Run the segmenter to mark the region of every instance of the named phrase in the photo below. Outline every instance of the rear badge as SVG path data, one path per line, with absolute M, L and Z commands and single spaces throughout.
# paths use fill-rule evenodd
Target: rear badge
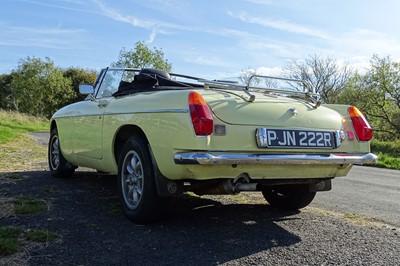
M 293 107 L 289 109 L 289 111 L 293 116 L 297 116 L 298 114 L 298 112 L 295 107 Z

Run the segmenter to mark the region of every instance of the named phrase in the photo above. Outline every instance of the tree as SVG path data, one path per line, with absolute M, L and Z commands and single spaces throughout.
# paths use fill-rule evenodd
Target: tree
M 17 111 L 34 115 L 42 115 L 49 117 L 60 107 L 64 105 L 74 97 L 74 92 L 72 88 L 72 84 L 71 79 L 64 77 L 62 72 L 59 68 L 55 67 L 53 61 L 46 57 L 45 60 L 33 57 L 29 57 L 20 60 L 17 70 L 14 73 L 13 79 L 11 83 L 12 89 L 12 96 Z
M 164 53 L 161 49 L 157 49 L 155 46 L 153 50 L 148 48 L 144 42 L 139 41 L 135 44 L 135 48 L 132 50 L 127 50 L 126 48 L 122 48 L 119 53 L 118 61 L 113 63 L 112 66 L 117 67 L 115 66 L 120 66 L 132 68 L 153 68 L 163 70 L 170 72 L 172 68 L 172 64 L 168 62 L 168 60 L 164 58 Z
M 70 79 L 72 83 L 72 89 L 74 90 L 75 96 L 71 99 L 70 103 L 83 100 L 87 97 L 85 96 L 80 94 L 79 91 L 79 85 L 82 84 L 92 84 L 95 82 L 97 74 L 96 71 L 92 70 L 86 70 L 81 68 L 75 67 L 70 67 L 64 70 L 63 71 L 63 76 Z
M 374 55 L 371 60 L 371 66 L 368 72 L 363 75 L 357 74 L 349 81 L 345 90 L 338 96 L 337 101 L 341 103 L 351 104 L 357 106 L 368 118 L 379 138 L 384 139 L 394 139 L 400 137 L 400 64 L 392 61 L 389 56 L 381 58 L 377 55 Z
M 249 68 L 242 70 L 240 75 L 239 78 L 240 82 L 246 85 L 247 85 L 251 76 L 256 75 L 256 70 L 249 67 Z M 256 79 L 255 84 L 258 84 L 258 80 L 257 81 Z
M 294 60 L 285 66 L 285 77 L 295 79 L 305 80 L 314 91 L 320 94 L 322 102 L 327 103 L 335 102 L 335 97 L 344 89 L 347 82 L 354 74 L 353 70 L 347 65 L 341 66 L 334 60 L 330 58 L 321 58 L 316 55 L 310 55 L 308 58 L 301 62 Z
M 262 88 L 273 88 L 277 89 L 279 86 L 279 82 L 277 82 L 277 80 L 270 78 L 265 78 L 257 76 L 250 78 L 255 75 L 261 75 L 259 76 L 266 75 L 259 73 L 257 73 L 257 70 L 249 67 L 249 68 L 242 70 L 240 75 L 239 77 L 239 81 L 244 85 L 253 86 L 257 87 L 258 86 Z M 249 81 L 250 79 L 250 83 L 249 85 Z
M 14 74 L 12 73 L 10 74 L 6 74 L 0 75 L 0 108 L 3 109 L 7 110 L 11 110 L 15 109 L 15 107 L 12 100 L 12 89 L 11 84 Z

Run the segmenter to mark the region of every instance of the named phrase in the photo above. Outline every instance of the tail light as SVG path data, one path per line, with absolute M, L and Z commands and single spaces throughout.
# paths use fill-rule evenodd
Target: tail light
M 351 105 L 348 109 L 349 114 L 352 121 L 353 126 L 359 141 L 368 141 L 372 139 L 373 131 L 368 122 L 363 115 L 356 107 L 352 106 Z
M 213 120 L 210 108 L 206 103 L 200 93 L 193 91 L 189 93 L 188 101 L 191 118 L 194 129 L 197 136 L 205 136 L 213 134 Z

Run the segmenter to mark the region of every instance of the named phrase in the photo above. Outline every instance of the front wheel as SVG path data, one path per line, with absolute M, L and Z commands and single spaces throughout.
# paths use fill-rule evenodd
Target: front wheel
M 123 146 L 118 165 L 118 185 L 121 202 L 125 215 L 132 221 L 136 223 L 143 224 L 154 221 L 158 216 L 159 199 L 156 188 L 153 167 L 149 151 L 148 152 L 147 144 L 141 137 L 131 137 Z
M 76 167 L 67 161 L 62 154 L 60 146 L 59 135 L 56 127 L 51 132 L 48 147 L 48 162 L 50 171 L 53 176 L 58 177 L 64 178 L 71 177 L 74 173 Z
M 310 192 L 308 186 L 308 185 L 294 185 L 292 186 L 286 186 L 264 187 L 262 189 L 262 193 L 267 202 L 273 207 L 276 207 L 281 209 L 290 210 L 297 210 L 303 208 L 307 206 L 311 203 L 315 196 L 317 192 Z

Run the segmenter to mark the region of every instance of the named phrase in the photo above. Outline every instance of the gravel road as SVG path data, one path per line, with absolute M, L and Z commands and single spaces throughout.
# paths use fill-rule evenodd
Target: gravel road
M 34 215 L 4 217 L 0 218 L 0 226 L 9 225 L 20 226 L 24 228 L 45 228 L 59 233 L 61 237 L 59 241 L 45 246 L 26 248 L 24 257 L 28 265 L 220 265 L 400 265 L 400 232 L 398 228 L 391 229 L 378 227 L 368 224 L 361 226 L 334 216 L 310 209 L 299 212 L 284 212 L 275 210 L 257 200 L 252 202 L 255 193 L 243 194 L 248 196 L 235 200 L 231 197 L 197 197 L 186 195 L 171 200 L 170 207 L 166 211 L 164 219 L 154 224 L 143 226 L 134 225 L 122 215 L 115 189 L 117 184 L 115 176 L 79 171 L 70 179 L 58 179 L 51 177 L 48 171 L 39 170 L 22 173 L 23 179 L 1 184 L 0 197 L 9 198 L 19 195 L 28 195 L 45 200 L 49 207 L 48 211 Z

